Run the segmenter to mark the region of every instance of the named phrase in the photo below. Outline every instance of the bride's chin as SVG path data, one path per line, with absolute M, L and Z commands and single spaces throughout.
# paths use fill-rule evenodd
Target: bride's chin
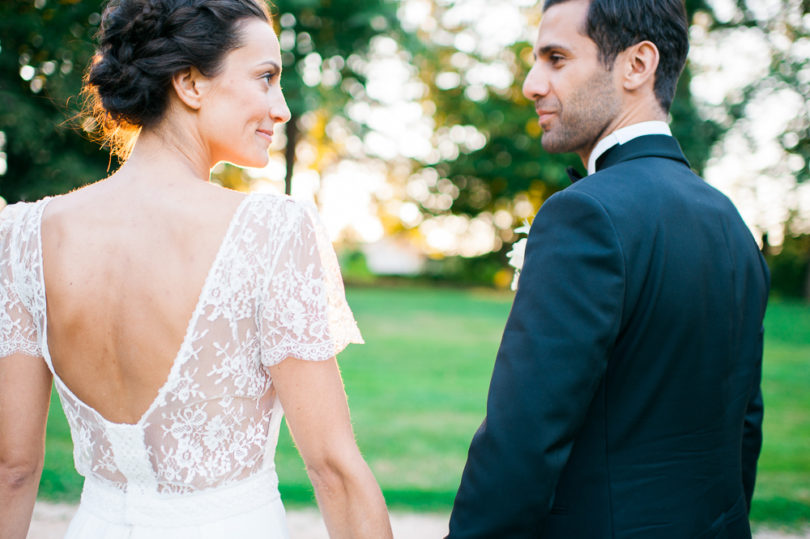
M 262 155 L 246 156 L 244 155 L 232 157 L 234 158 L 221 160 L 220 162 L 225 162 L 241 168 L 264 168 L 269 162 L 269 154 L 265 153 Z
M 250 168 L 264 168 L 269 162 L 269 154 L 265 151 L 261 158 L 258 158 L 254 163 L 247 165 L 243 165 Z

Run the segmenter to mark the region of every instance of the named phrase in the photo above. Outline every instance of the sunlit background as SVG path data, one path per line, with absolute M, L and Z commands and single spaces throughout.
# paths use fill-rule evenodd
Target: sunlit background
M 338 249 L 361 272 L 380 275 L 454 275 L 499 287 L 507 287 L 511 277 L 504 255 L 517 238 L 513 230 L 532 217 L 546 198 L 567 185 L 564 167 L 578 164 L 574 157 L 543 154 L 531 105 L 519 92 L 531 58 L 531 45 L 541 13 L 537 2 L 525 0 L 371 0 L 322 4 L 290 0 L 276 2 L 275 19 L 285 63 L 284 83 L 293 116 L 286 133 L 275 140 L 267 168 L 244 171 L 223 163 L 214 169 L 213 180 L 238 190 L 285 192 L 285 186 L 294 197 L 315 201 Z M 769 255 L 779 256 L 785 244 L 797 243 L 803 261 L 810 257 L 810 187 L 802 181 L 808 177 L 810 56 L 808 5 L 798 0 L 689 0 L 691 52 L 671 116 L 673 128 L 695 169 L 734 201 L 758 242 Z M 110 159 L 81 138 L 66 118 L 75 113 L 81 74 L 92 51 L 92 36 L 100 20 L 100 2 L 35 0 L 4 3 L 1 48 L 3 83 L 0 117 L 0 195 L 11 202 L 62 192 L 105 176 Z M 810 277 L 806 277 L 799 293 L 810 291 Z M 458 268 L 470 264 L 476 269 L 459 273 Z

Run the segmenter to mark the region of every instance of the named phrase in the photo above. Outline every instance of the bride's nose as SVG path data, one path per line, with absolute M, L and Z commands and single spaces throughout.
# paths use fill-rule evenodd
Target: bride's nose
M 286 100 L 280 90 L 273 97 L 270 106 L 270 116 L 275 123 L 285 123 L 290 120 L 291 113 L 287 105 Z

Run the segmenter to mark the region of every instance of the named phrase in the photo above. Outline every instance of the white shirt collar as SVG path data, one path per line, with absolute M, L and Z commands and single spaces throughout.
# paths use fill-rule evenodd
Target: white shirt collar
M 593 174 L 596 170 L 596 160 L 609 149 L 616 145 L 621 145 L 635 138 L 646 135 L 667 135 L 672 136 L 671 130 L 665 121 L 647 121 L 642 122 L 618 129 L 600 140 L 596 145 L 589 156 L 587 174 Z

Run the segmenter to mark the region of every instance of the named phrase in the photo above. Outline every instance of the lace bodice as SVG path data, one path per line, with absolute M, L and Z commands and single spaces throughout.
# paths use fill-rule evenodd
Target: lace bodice
M 335 254 L 314 209 L 280 195 L 250 194 L 238 206 L 208 275 L 167 380 L 151 405 L 136 424 L 112 423 L 78 399 L 54 372 L 54 380 L 72 432 L 76 470 L 81 474 L 122 490 L 182 494 L 228 485 L 272 467 L 282 412 L 267 367 L 290 357 L 312 360 L 327 360 L 351 342 L 363 342 L 347 304 Z M 16 352 L 43 359 L 53 371 L 47 344 L 46 300 L 43 279 L 40 229 L 41 217 L 49 198 L 38 202 L 14 204 L 0 212 L 0 360 Z

